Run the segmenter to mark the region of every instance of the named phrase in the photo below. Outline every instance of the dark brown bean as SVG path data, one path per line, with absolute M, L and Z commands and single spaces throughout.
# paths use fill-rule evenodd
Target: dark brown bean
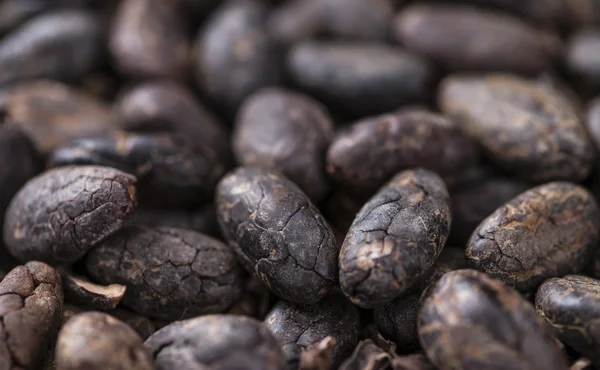
M 241 316 L 229 315 L 211 315 L 173 323 L 155 333 L 146 341 L 146 345 L 152 352 L 157 370 L 188 369 L 227 369 L 248 370 L 260 369 L 267 370 L 282 370 L 286 369 L 284 357 L 277 341 L 266 327 L 257 320 Z
M 154 370 L 153 362 L 148 350 L 137 333 L 126 324 L 107 314 L 98 312 L 86 312 L 72 317 L 62 328 L 58 336 L 56 352 L 56 365 L 58 370 L 103 370 L 107 369 L 122 370 Z
M 566 53 L 566 62 L 569 72 L 582 83 L 588 86 L 597 87 L 600 85 L 600 68 L 598 64 L 600 61 L 598 54 L 600 51 L 600 32 L 593 30 L 586 30 L 584 29 L 571 35 Z
M 287 68 L 295 84 L 337 109 L 347 114 L 354 115 L 378 114 L 396 109 L 401 105 L 428 98 L 431 71 L 426 61 L 403 50 L 389 46 L 357 42 L 353 43 L 341 42 L 307 41 L 295 45 L 290 51 L 287 57 Z
M 408 49 L 433 60 L 449 71 L 504 71 L 530 74 L 539 72 L 546 68 L 559 53 L 560 42 L 556 36 L 540 32 L 528 24 L 506 15 L 458 5 L 415 4 L 407 7 L 396 18 L 394 28 L 396 39 L 404 44 Z
M 19 81 L 46 78 L 61 81 L 71 82 L 78 80 L 93 69 L 101 58 L 103 36 L 104 30 L 96 17 L 89 13 L 76 10 L 63 10 L 56 12 L 43 14 L 30 20 L 5 37 L 0 42 L 0 85 L 12 84 Z
M 587 130 L 589 133 L 590 137 L 594 144 L 597 151 L 600 151 L 600 96 L 588 102 L 587 112 L 587 116 L 585 121 Z
M 22 369 L 27 370 L 37 369 L 53 343 L 62 320 L 63 298 L 60 275 L 56 271 L 46 264 L 34 261 L 18 267 L 9 272 L 0 284 L 0 368 L 10 370 Z
M 368 339 L 367 340 L 361 341 L 355 349 L 351 356 L 343 362 L 339 369 L 342 370 L 389 370 L 391 367 L 392 356 L 384 350 L 376 345 L 372 340 Z
M 190 230 L 167 228 L 126 227 L 113 235 L 88 254 L 85 261 L 88 272 L 92 278 L 104 284 L 121 284 L 127 286 L 127 291 L 123 300 L 124 305 L 140 313 L 163 320 L 175 320 L 224 311 L 241 296 L 242 280 L 241 269 L 237 263 L 234 253 L 228 246 L 217 240 Z
M 591 169 L 594 156 L 592 144 L 570 100 L 559 91 L 532 81 L 509 75 L 493 74 L 481 77 L 467 76 L 450 76 L 441 83 L 439 100 L 442 110 L 457 121 L 464 130 L 477 140 L 493 161 L 507 171 L 528 180 L 536 182 L 546 182 L 554 180 L 562 180 L 578 182 L 586 178 Z
M 470 3 L 480 6 L 484 6 L 491 7 L 521 15 L 539 22 L 546 25 L 554 24 L 562 20 L 564 16 L 565 3 L 569 1 L 561 0 L 463 0 L 463 2 Z
M 551 324 L 560 340 L 591 360 L 597 368 L 600 364 L 600 355 L 598 350 L 600 346 L 600 327 L 598 327 L 598 318 L 600 318 L 600 281 L 588 277 L 576 275 L 569 275 L 562 278 L 554 278 L 546 280 L 538 289 L 535 300 L 537 312 Z
M 223 234 L 236 252 L 239 259 L 248 272 L 255 273 L 270 290 L 282 298 L 295 303 L 314 303 L 321 299 L 337 281 L 338 267 L 338 252 L 332 231 L 317 209 L 298 187 L 282 175 L 255 167 L 241 167 L 225 176 L 218 185 L 216 197 L 218 219 Z
M 220 232 L 216 214 L 216 210 L 214 204 L 209 204 L 192 211 L 176 209 L 153 209 L 143 208 L 137 209 L 133 216 L 128 222 L 129 225 L 155 227 L 168 227 L 192 230 L 209 236 L 220 237 Z
M 418 167 L 429 169 L 442 175 L 456 173 L 473 165 L 478 159 L 476 147 L 466 135 L 452 122 L 443 116 L 419 109 L 405 109 L 397 112 L 360 120 L 338 135 L 329 148 L 327 155 L 327 168 L 330 175 L 339 180 L 357 186 L 379 186 L 395 174 L 404 169 Z
M 260 88 L 277 84 L 281 77 L 281 59 L 277 44 L 269 35 L 266 26 L 268 11 L 267 7 L 258 0 L 234 1 L 225 2 L 209 19 L 199 34 L 195 46 L 195 68 L 198 85 L 214 102 L 228 112 L 235 108 L 249 95 L 254 91 Z
M 188 74 L 191 40 L 188 40 L 185 27 L 175 8 L 175 2 L 167 2 L 160 0 L 123 0 L 115 17 L 112 32 L 109 43 L 109 47 L 113 61 L 119 71 L 127 77 L 136 79 L 169 78 L 184 80 Z
M 440 369 L 475 369 L 479 370 L 492 369 L 568 369 L 567 361 L 551 330 L 537 314 L 533 306 L 525 300 L 514 290 L 483 273 L 473 270 L 458 270 L 446 273 L 427 293 L 423 300 L 418 320 L 418 329 L 421 343 L 429 358 Z
M 38 260 L 54 264 L 74 262 L 83 257 L 88 250 L 120 228 L 125 220 L 131 216 L 136 206 L 135 187 L 135 177 L 111 168 L 94 166 L 70 166 L 47 171 L 27 182 L 15 196 L 8 207 L 4 227 L 4 242 L 9 252 L 21 261 Z
M 358 342 L 360 325 L 358 311 L 338 290 L 333 290 L 318 303 L 311 305 L 298 305 L 284 301 L 278 302 L 268 314 L 264 321 L 266 327 L 270 330 L 281 345 L 289 370 L 297 370 L 303 351 L 327 337 L 332 337 L 335 341 L 333 348 L 332 359 L 333 367 L 337 368 L 345 358 L 351 354 Z
M 256 92 L 244 102 L 239 111 L 232 140 L 237 161 L 243 165 L 254 165 L 277 170 L 299 186 L 314 202 L 322 199 L 327 193 L 329 189 L 323 158 L 333 136 L 333 124 L 326 109 L 310 97 L 280 88 L 268 88 Z
M 547 278 L 580 272 L 589 263 L 600 240 L 600 210 L 592 194 L 581 186 L 562 182 L 554 182 L 531 189 L 519 195 L 498 209 L 481 223 L 471 237 L 466 252 L 467 257 L 472 265 L 522 292 L 532 292 Z
M 434 264 L 443 249 L 450 229 L 451 219 L 448 193 L 443 181 L 439 176 L 426 170 L 418 169 L 401 172 L 380 189 L 378 193 L 365 204 L 357 216 L 344 241 L 340 254 L 340 285 L 345 294 L 357 305 L 364 308 L 375 308 L 402 296 L 422 278 Z

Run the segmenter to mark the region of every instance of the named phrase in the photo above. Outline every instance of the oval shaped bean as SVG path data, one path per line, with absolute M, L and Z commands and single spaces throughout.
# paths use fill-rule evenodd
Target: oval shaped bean
M 592 194 L 583 187 L 561 181 L 535 187 L 519 195 L 498 209 L 478 226 L 471 237 L 466 252 L 467 257 L 472 265 L 522 292 L 534 291 L 547 278 L 580 272 L 589 262 L 599 242 L 600 224 L 600 210 Z
M 317 343 L 329 336 L 335 340 L 333 351 L 332 367 L 337 368 L 345 358 L 349 356 L 358 343 L 360 327 L 358 310 L 337 290 L 333 290 L 316 304 L 308 305 L 301 304 L 299 305 L 284 301 L 279 301 L 270 311 L 264 321 L 265 325 L 273 334 L 280 344 L 286 359 L 288 369 L 293 370 L 298 369 L 302 352 L 312 345 Z
M 405 7 L 395 20 L 394 30 L 396 39 L 412 51 L 429 58 L 451 71 L 502 71 L 531 74 L 539 72 L 549 66 L 560 51 L 560 41 L 557 36 L 542 32 L 516 18 L 502 14 L 459 5 L 437 4 L 417 4 Z
M 62 370 L 102 370 L 106 369 L 121 370 L 154 370 L 154 365 L 148 349 L 144 347 L 143 341 L 136 332 L 124 323 L 106 313 L 94 312 L 87 312 L 75 316 L 68 320 L 59 332 L 56 350 L 56 368 Z
M 255 167 L 242 167 L 226 175 L 218 185 L 216 197 L 218 219 L 223 234 L 236 252 L 243 266 L 250 272 L 254 272 L 269 289 L 282 298 L 297 303 L 314 303 L 320 300 L 337 281 L 338 268 L 337 264 L 338 252 L 332 231 L 318 210 L 297 186 L 280 174 Z
M 87 270 L 91 277 L 104 284 L 120 284 L 128 286 L 123 301 L 126 306 L 140 313 L 163 320 L 175 320 L 207 314 L 223 312 L 237 300 L 241 294 L 242 280 L 242 271 L 229 247 L 217 240 L 190 230 L 160 227 L 156 228 L 136 227 L 130 226 L 119 231 L 88 254 L 85 261 Z
M 596 367 L 600 365 L 600 328 L 598 324 L 600 316 L 600 281 L 592 278 L 576 275 L 569 275 L 562 278 L 554 278 L 546 280 L 538 289 L 535 300 L 537 312 L 551 324 L 560 340 L 584 356 L 590 359 Z
M 470 139 L 453 123 L 443 116 L 419 109 L 405 109 L 392 113 L 363 119 L 353 124 L 335 138 L 327 153 L 327 168 L 330 175 L 339 180 L 358 186 L 379 186 L 395 174 L 404 169 L 418 167 L 429 169 L 440 174 L 453 174 L 471 166 L 478 160 L 477 149 Z
M 434 264 L 443 249 L 450 229 L 451 217 L 448 192 L 442 179 L 437 175 L 426 170 L 418 169 L 405 171 L 397 175 L 383 187 L 365 204 L 356 217 L 344 241 L 340 254 L 340 271 L 339 275 L 341 288 L 354 304 L 364 308 L 375 308 L 402 296 L 423 277 Z
M 131 216 L 136 206 L 135 177 L 112 168 L 96 166 L 69 166 L 47 171 L 27 182 L 15 196 L 7 209 L 4 227 L 4 242 L 9 252 L 21 261 L 38 260 L 52 264 L 71 263 L 83 257 L 88 250 L 121 228 L 123 222 Z
M 384 45 L 361 43 L 308 41 L 299 43 L 292 47 L 287 56 L 287 69 L 295 84 L 340 111 L 350 115 L 361 115 L 376 114 L 396 109 L 401 105 L 428 98 L 432 71 L 426 61 L 403 50 Z
M 183 321 L 177 321 L 163 328 L 148 338 L 145 345 L 151 350 L 157 370 L 190 369 L 227 369 L 250 370 L 258 369 L 269 370 L 282 370 L 286 369 L 284 357 L 278 343 L 269 330 L 260 322 L 255 319 L 242 316 L 228 315 L 210 315 Z
M 425 294 L 418 317 L 418 329 L 420 341 L 430 360 L 441 370 L 450 369 L 478 370 L 497 369 L 533 369 L 564 370 L 568 369 L 567 361 L 551 330 L 537 314 L 533 306 L 511 288 L 481 272 L 470 270 L 456 270 L 446 274 Z
M 528 180 L 536 182 L 546 182 L 554 180 L 562 180 L 578 182 L 586 178 L 590 171 L 594 157 L 592 144 L 576 111 L 567 96 L 555 89 L 535 82 L 509 75 L 492 74 L 483 77 L 453 76 L 447 78 L 441 83 L 439 100 L 442 111 L 456 119 L 464 130 L 477 140 L 487 153 L 491 160 L 507 171 Z
M 323 158 L 333 136 L 333 124 L 326 109 L 318 102 L 307 96 L 280 88 L 269 88 L 257 92 L 249 97 L 239 110 L 232 141 L 237 159 L 242 165 L 254 165 L 277 170 L 296 184 L 312 199 L 317 201 L 323 198 L 329 189 Z

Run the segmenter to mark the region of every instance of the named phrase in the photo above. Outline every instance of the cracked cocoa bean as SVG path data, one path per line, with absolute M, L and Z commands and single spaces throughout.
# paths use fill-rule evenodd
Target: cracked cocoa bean
M 60 275 L 52 268 L 42 262 L 33 261 L 10 271 L 0 283 L 0 368 L 10 370 L 36 370 L 53 343 L 62 320 L 63 298 Z
M 136 176 L 139 202 L 145 205 L 160 207 L 191 207 L 210 200 L 217 182 L 225 171 L 225 167 L 211 150 L 202 150 L 188 138 L 182 135 L 145 133 L 141 134 L 116 132 L 110 136 L 82 139 L 77 140 L 54 151 L 49 158 L 49 167 L 55 167 L 73 165 L 95 165 L 113 167 Z
M 228 246 L 217 240 L 190 230 L 160 227 L 152 228 L 130 226 L 124 228 L 106 240 L 88 254 L 85 261 L 87 270 L 92 278 L 104 284 L 121 284 L 127 286 L 127 291 L 122 301 L 124 305 L 140 313 L 163 320 L 177 320 L 206 314 L 223 312 L 237 300 L 241 294 L 242 284 L 242 271 L 236 261 L 234 253 Z
M 483 273 L 473 270 L 455 270 L 444 275 L 424 296 L 418 318 L 418 330 L 421 343 L 431 361 L 440 369 L 559 369 L 564 370 L 568 369 L 566 357 L 559 346 L 550 327 L 537 314 L 533 306 L 522 298 L 516 291 Z
M 295 183 L 314 201 L 319 201 L 326 195 L 329 189 L 323 158 L 333 137 L 333 123 L 326 109 L 310 97 L 280 88 L 267 88 L 254 93 L 243 104 L 239 110 L 232 141 L 238 162 L 244 165 L 252 165 L 275 169 Z
M 209 236 L 216 237 L 220 236 L 219 226 L 218 226 L 215 206 L 212 203 L 201 207 L 194 211 L 189 211 L 181 209 L 155 209 L 143 208 L 137 209 L 133 216 L 128 222 L 129 225 L 156 227 L 168 227 L 192 230 Z
M 396 109 L 398 106 L 428 98 L 432 71 L 426 60 L 422 59 L 403 50 L 383 45 L 371 44 L 363 42 L 353 43 L 314 41 L 306 41 L 293 46 L 287 56 L 287 69 L 296 85 L 340 111 L 353 116 L 360 115 L 377 114 Z
M 64 273 L 62 277 L 62 284 L 63 284 L 65 300 L 70 303 L 73 303 L 99 310 L 107 310 L 114 309 L 122 299 L 126 291 L 126 287 L 118 284 L 113 284 L 106 286 L 95 284 L 91 282 L 83 276 L 78 276 L 68 273 Z
M 390 370 L 391 364 L 392 356 L 384 350 L 376 345 L 372 340 L 368 339 L 367 340 L 361 341 L 355 349 L 351 356 L 343 362 L 339 369 L 342 370 Z
M 339 180 L 357 186 L 380 186 L 391 177 L 403 169 L 419 167 L 429 169 L 442 175 L 455 173 L 472 166 L 477 160 L 477 149 L 470 139 L 452 122 L 443 116 L 419 109 L 404 109 L 397 112 L 363 119 L 358 121 L 337 136 L 327 151 L 327 168 L 330 175 Z
M 251 273 L 255 273 L 272 292 L 282 298 L 295 303 L 314 303 L 320 300 L 337 281 L 338 267 L 338 252 L 332 231 L 318 210 L 298 187 L 282 175 L 255 167 L 241 167 L 225 176 L 217 187 L 216 199 L 218 220 L 223 234 L 232 246 L 245 269 Z
M 83 257 L 88 250 L 119 229 L 127 218 L 133 213 L 136 204 L 135 189 L 135 177 L 111 168 L 95 166 L 69 166 L 47 171 L 27 182 L 13 198 L 7 210 L 4 227 L 4 242 L 9 252 L 21 261 L 38 260 L 52 264 L 71 263 Z
M 56 350 L 56 367 L 60 370 L 102 370 L 106 369 L 123 370 L 154 370 L 153 362 L 148 349 L 144 347 L 144 343 L 137 333 L 126 324 L 107 314 L 98 312 L 86 312 L 72 317 L 62 328 L 59 333 Z
M 528 24 L 510 16 L 460 5 L 437 4 L 416 4 L 405 7 L 395 20 L 394 29 L 395 38 L 409 49 L 434 61 L 449 71 L 501 71 L 530 74 L 538 73 L 550 66 L 554 58 L 560 55 L 560 39 L 555 35 L 542 32 Z
M 276 42 L 269 34 L 266 28 L 268 9 L 262 2 L 254 0 L 245 1 L 227 1 L 211 15 L 204 27 L 200 32 L 195 43 L 195 69 L 198 85 L 213 101 L 223 109 L 224 113 L 236 109 L 243 100 L 254 91 L 260 88 L 278 84 L 281 78 L 281 53 Z
M 537 312 L 551 324 L 560 340 L 584 356 L 590 359 L 597 368 L 600 364 L 600 328 L 597 323 L 600 316 L 600 281 L 588 277 L 576 275 L 569 275 L 562 278 L 552 278 L 545 281 L 538 289 L 535 300 Z
M 125 0 L 121 2 L 113 23 L 113 27 L 109 42 L 109 49 L 116 68 L 125 76 L 134 79 L 152 79 L 169 78 L 183 80 L 188 76 L 188 70 L 191 42 L 188 38 L 184 24 L 179 16 L 174 2 L 167 2 L 158 0 Z
M 471 237 L 466 252 L 470 264 L 524 293 L 534 291 L 543 281 L 549 278 L 578 272 L 584 269 L 593 257 L 599 241 L 600 223 L 600 210 L 592 194 L 581 186 L 564 182 L 555 182 L 533 188 L 519 195 L 498 209 L 481 223 Z
M 270 330 L 281 345 L 289 370 L 294 370 L 298 369 L 302 352 L 312 345 L 317 343 L 327 337 L 332 337 L 335 341 L 333 349 L 333 368 L 337 368 L 346 357 L 350 355 L 358 342 L 360 326 L 358 310 L 337 290 L 333 290 L 317 303 L 312 305 L 300 304 L 295 304 L 285 301 L 279 301 L 268 314 L 264 321 L 266 326 Z
M 404 171 L 397 175 L 363 206 L 349 230 L 340 253 L 340 284 L 342 289 L 355 305 L 365 308 L 375 308 L 402 296 L 423 277 L 434 264 L 443 249 L 450 229 L 451 217 L 449 203 L 450 199 L 444 182 L 438 175 L 422 169 Z
M 593 146 L 569 98 L 556 89 L 514 76 L 497 74 L 492 74 L 481 77 L 467 76 L 449 76 L 441 83 L 439 99 L 441 110 L 456 120 L 467 133 L 477 140 L 494 163 L 507 171 L 524 179 L 540 183 L 557 180 L 578 182 L 586 178 L 591 169 L 594 156 Z
M 241 316 L 229 315 L 211 315 L 173 323 L 153 334 L 146 342 L 146 346 L 151 350 L 157 370 L 188 369 L 227 369 L 250 370 L 258 369 L 271 370 L 282 370 L 286 369 L 284 357 L 277 341 L 266 327 L 260 322 L 255 319 Z
M 5 122 L 19 125 L 32 139 L 39 150 L 45 154 L 76 139 L 94 136 L 103 135 L 118 128 L 118 124 L 110 108 L 101 102 L 81 92 L 62 84 L 50 81 L 39 80 L 20 84 L 10 90 L 6 103 L 2 108 L 5 113 Z
M 81 78 L 95 67 L 102 54 L 102 40 L 104 31 L 98 19 L 90 13 L 78 10 L 62 10 L 55 12 L 42 14 L 28 21 L 3 38 L 0 44 L 0 85 L 12 84 L 20 81 L 46 78 L 59 81 L 74 82 Z

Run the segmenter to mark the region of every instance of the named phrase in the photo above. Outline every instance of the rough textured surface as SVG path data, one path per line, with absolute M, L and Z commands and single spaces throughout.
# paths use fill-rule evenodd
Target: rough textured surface
M 510 173 L 535 182 L 546 182 L 554 180 L 562 180 L 578 182 L 584 179 L 590 172 L 594 156 L 592 144 L 570 100 L 559 91 L 548 86 L 510 75 L 491 74 L 484 77 L 450 76 L 441 82 L 439 101 L 441 109 L 461 124 L 463 129 L 478 141 L 493 161 Z
M 362 186 L 379 186 L 403 169 L 419 167 L 426 168 L 442 175 L 456 173 L 474 164 L 478 160 L 477 150 L 472 141 L 460 130 L 458 126 L 443 116 L 425 110 L 413 109 L 404 109 L 393 113 L 363 119 L 351 125 L 349 129 L 342 132 L 335 138 L 327 153 L 327 168 L 330 175 L 337 179 L 353 185 Z
M 561 44 L 559 38 L 555 35 L 544 33 L 518 19 L 500 13 L 470 8 L 463 5 L 433 4 L 417 4 L 405 7 L 395 20 L 394 31 L 396 39 L 409 49 L 438 63 L 445 69 L 453 71 L 503 71 L 521 73 L 537 73 L 548 67 L 559 54 Z
M 146 346 L 151 350 L 157 370 L 188 369 L 226 369 L 249 370 L 259 369 L 270 370 L 286 370 L 284 357 L 277 341 L 266 327 L 257 320 L 241 316 L 229 315 L 210 315 L 189 320 L 176 322 L 158 331 L 146 341 Z
M 237 263 L 234 253 L 228 246 L 217 240 L 190 230 L 167 228 L 131 227 L 122 229 L 89 253 L 86 259 L 86 267 L 91 277 L 105 284 L 118 283 L 128 287 L 123 302 L 128 307 L 140 313 L 163 320 L 176 320 L 206 314 L 223 312 L 237 300 L 241 293 L 241 269 Z
M 554 278 L 546 280 L 537 291 L 535 302 L 538 314 L 545 318 L 554 328 L 559 339 L 582 355 L 590 359 L 597 368 L 600 364 L 600 328 L 599 324 L 600 314 L 600 281 L 592 278 L 576 275 L 569 275 L 562 278 Z
M 326 109 L 318 102 L 307 96 L 280 88 L 271 88 L 258 91 L 246 100 L 239 111 L 232 140 L 237 160 L 243 165 L 254 165 L 277 170 L 296 184 L 314 201 L 320 200 L 327 194 L 329 187 L 323 159 L 333 136 L 333 123 Z
M 478 269 L 484 271 L 523 292 L 532 292 L 547 278 L 580 272 L 592 259 L 599 241 L 600 223 L 600 210 L 592 194 L 581 186 L 562 182 L 555 182 L 539 186 L 523 193 L 498 209 L 481 223 L 471 237 L 466 252 L 469 262 Z
M 264 323 L 281 345 L 289 370 L 297 370 L 302 352 L 329 336 L 335 340 L 333 351 L 333 365 L 336 369 L 344 359 L 349 356 L 358 343 L 360 326 L 358 310 L 337 290 L 333 290 L 315 305 L 298 305 L 283 301 L 277 303 L 265 318 Z
M 61 273 L 65 299 L 68 302 L 99 310 L 110 310 L 115 308 L 122 299 L 126 291 L 126 287 L 118 284 L 113 284 L 106 286 L 91 283 L 87 278 L 66 273 Z
M 190 53 L 190 41 L 187 36 L 185 25 L 181 20 L 175 7 L 175 2 L 167 2 L 159 0 L 125 0 L 122 1 L 115 17 L 109 43 L 110 52 L 116 68 L 127 77 L 136 79 L 170 78 L 183 80 L 187 77 Z
M 87 312 L 72 317 L 61 329 L 58 336 L 56 352 L 56 367 L 61 370 L 154 370 L 154 365 L 148 349 L 144 347 L 143 341 L 135 331 L 124 323 L 107 314 L 98 312 Z
M 8 370 L 36 370 L 54 341 L 62 319 L 63 299 L 60 276 L 56 271 L 46 264 L 34 261 L 17 267 L 7 274 L 0 284 L 0 368 Z
M 321 41 L 309 41 L 300 43 L 292 47 L 287 57 L 287 69 L 295 83 L 318 98 L 347 114 L 359 115 L 376 114 L 396 109 L 403 104 L 428 98 L 428 87 L 431 77 L 431 71 L 426 61 L 403 50 L 384 45 L 360 43 L 327 42 Z
M 338 252 L 332 231 L 317 209 L 297 186 L 281 175 L 254 167 L 242 167 L 225 176 L 218 185 L 216 197 L 218 217 L 222 232 L 236 252 L 243 266 L 250 272 L 255 273 L 270 290 L 282 298 L 297 303 L 316 303 L 337 282 Z
M 516 291 L 483 273 L 472 270 L 456 270 L 445 275 L 425 294 L 419 314 L 418 327 L 420 341 L 430 360 L 440 369 L 474 369 L 557 369 L 564 370 L 568 369 L 567 361 L 551 330 L 537 314 L 533 306 L 522 298 Z
M 426 170 L 418 169 L 405 171 L 397 175 L 363 206 L 349 230 L 340 253 L 340 284 L 342 289 L 352 302 L 364 308 L 374 308 L 400 297 L 419 281 L 434 264 L 445 244 L 450 228 L 451 218 L 448 192 L 440 176 Z
M 220 162 L 215 152 L 209 149 L 203 150 L 187 137 L 182 135 L 145 133 L 141 134 L 117 132 L 109 136 L 77 140 L 54 151 L 49 158 L 49 166 L 54 167 L 70 165 L 95 165 L 112 167 L 136 176 L 139 202 L 142 204 L 160 207 L 190 207 L 210 200 L 217 182 L 225 171 L 225 165 Z
M 262 2 L 255 0 L 245 1 L 225 1 L 221 7 L 214 13 L 210 17 L 198 36 L 195 47 L 195 68 L 197 80 L 200 87 L 210 98 L 228 112 L 237 107 L 245 97 L 259 88 L 277 84 L 280 79 L 280 54 L 277 43 L 271 38 L 266 29 L 266 22 L 268 14 L 268 8 Z
M 135 188 L 135 177 L 111 168 L 95 166 L 70 166 L 47 171 L 32 179 L 15 195 L 6 213 L 4 229 L 4 241 L 9 252 L 21 261 L 38 260 L 54 264 L 74 262 L 82 257 L 93 246 L 121 228 L 124 220 L 130 217 L 136 205 Z
M 49 81 L 39 80 L 20 84 L 11 89 L 6 102 L 3 106 L 7 122 L 19 125 L 33 140 L 40 151 L 47 153 L 73 140 L 80 138 L 105 134 L 117 128 L 117 121 L 108 106 L 81 92 L 60 83 Z
M 169 227 L 192 230 L 209 236 L 218 237 L 220 233 L 216 215 L 216 210 L 214 204 L 209 204 L 199 208 L 194 211 L 190 211 L 177 209 L 169 210 L 171 209 L 147 208 L 143 208 L 137 209 L 133 216 L 128 222 L 129 225 L 157 227 Z
M 19 81 L 46 78 L 60 81 L 71 82 L 78 80 L 93 69 L 100 58 L 102 50 L 102 38 L 103 30 L 99 21 L 90 13 L 74 10 L 63 10 L 40 15 L 30 20 L 3 38 L 0 44 L 0 85 L 11 84 Z

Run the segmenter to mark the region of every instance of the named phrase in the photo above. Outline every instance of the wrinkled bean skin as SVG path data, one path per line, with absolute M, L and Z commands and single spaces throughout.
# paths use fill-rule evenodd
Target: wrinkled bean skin
M 530 74 L 537 73 L 545 69 L 559 53 L 560 41 L 556 36 L 542 33 L 529 25 L 509 16 L 459 5 L 416 4 L 405 8 L 396 18 L 394 28 L 396 39 L 410 50 L 427 57 L 440 64 L 444 68 L 451 71 L 501 71 Z
M 533 292 L 543 281 L 549 278 L 578 272 L 584 269 L 593 256 L 599 241 L 600 219 L 600 210 L 592 194 L 581 186 L 563 182 L 555 182 L 533 188 L 519 195 L 498 209 L 481 223 L 473 233 L 467 247 L 466 255 L 471 265 L 512 286 L 522 292 Z
M 442 179 L 434 173 L 421 169 L 404 171 L 394 177 L 365 204 L 356 217 L 344 241 L 340 254 L 340 271 L 339 275 L 341 288 L 354 304 L 364 308 L 375 308 L 400 297 L 419 281 L 434 264 L 443 249 L 450 229 L 451 217 L 448 192 Z
M 456 120 L 466 132 L 478 141 L 493 162 L 507 171 L 524 179 L 540 183 L 557 180 L 578 182 L 586 178 L 591 169 L 594 156 L 592 144 L 569 99 L 559 91 L 516 76 L 494 74 L 483 77 L 455 76 L 447 77 L 441 84 L 439 96 L 441 110 Z
M 578 275 L 569 275 L 562 278 L 554 278 L 546 280 L 538 289 L 535 300 L 537 312 L 551 324 L 560 340 L 584 356 L 590 359 L 596 367 L 600 365 L 600 355 L 598 351 L 600 347 L 600 328 L 597 323 L 600 316 L 600 280 Z
M 113 167 L 136 176 L 138 180 L 138 198 L 142 204 L 160 207 L 192 207 L 200 203 L 210 200 L 218 179 L 224 174 L 225 168 L 212 151 L 208 150 L 203 151 L 186 137 L 181 135 L 161 134 L 140 134 L 117 132 L 110 136 L 84 139 L 80 139 L 60 148 L 52 153 L 48 161 L 50 167 L 73 165 L 95 165 Z
M 288 54 L 286 64 L 289 73 L 295 84 L 336 109 L 351 115 L 362 115 L 377 114 L 392 110 L 403 104 L 422 100 L 428 97 L 431 78 L 431 69 L 426 61 L 403 50 L 383 45 L 360 43 L 352 43 L 316 41 L 307 41 L 294 45 Z
M 494 176 L 462 185 L 450 190 L 452 203 L 453 221 L 451 232 L 449 238 L 449 242 L 456 245 L 465 246 L 473 232 L 481 222 L 498 208 L 506 203 L 518 195 L 530 188 L 528 184 L 521 181 L 505 177 Z
M 227 1 L 212 14 L 197 38 L 195 46 L 195 69 L 198 85 L 214 102 L 222 107 L 224 112 L 234 109 L 249 95 L 257 89 L 277 84 L 281 78 L 281 58 L 277 43 L 270 36 L 266 28 L 268 9 L 261 2 L 254 0 L 245 1 Z
M 30 20 L 5 37 L 0 42 L 0 86 L 26 80 L 45 78 L 68 82 L 76 81 L 92 70 L 100 59 L 102 48 L 103 29 L 99 22 L 92 14 L 75 10 L 64 10 L 52 13 L 43 14 Z
M 135 227 L 131 226 L 120 230 L 88 254 L 85 261 L 87 270 L 91 277 L 104 284 L 121 284 L 128 287 L 122 302 L 128 307 L 142 314 L 163 320 L 177 320 L 206 314 L 223 312 L 236 301 L 241 294 L 242 280 L 241 269 L 235 260 L 235 256 L 228 246 L 217 240 L 190 230 L 161 227 L 157 228 Z
M 108 106 L 83 93 L 65 85 L 56 82 L 39 80 L 20 84 L 10 91 L 6 105 L 2 107 L 6 112 L 7 122 L 19 125 L 32 139 L 40 151 L 45 154 L 76 139 L 105 134 L 117 128 L 119 124 Z
M 424 110 L 406 109 L 398 112 L 363 119 L 355 123 L 347 130 L 339 134 L 328 149 L 327 158 L 327 168 L 330 175 L 338 180 L 357 186 L 379 186 L 402 169 L 420 167 L 429 169 L 439 174 L 453 174 L 471 166 L 477 161 L 477 149 L 471 141 L 458 127 L 445 117 Z
M 336 341 L 333 353 L 333 367 L 337 368 L 343 360 L 351 354 L 358 342 L 360 326 L 358 310 L 339 292 L 333 290 L 318 303 L 311 305 L 298 305 L 283 301 L 279 301 L 268 314 L 264 321 L 265 324 L 281 345 L 289 370 L 294 370 L 298 369 L 301 352 L 310 346 L 330 336 Z
M 329 189 L 323 158 L 333 137 L 333 123 L 326 109 L 310 97 L 280 88 L 267 88 L 253 94 L 245 101 L 239 111 L 233 135 L 234 151 L 239 164 L 275 169 L 295 183 L 314 201 L 322 199 L 327 193 Z
M 68 166 L 47 171 L 28 181 L 13 198 L 7 210 L 4 227 L 4 242 L 9 252 L 21 261 L 38 260 L 52 264 L 70 263 L 78 260 L 91 248 L 119 229 L 125 220 L 130 217 L 136 207 L 135 185 L 135 177 L 111 168 L 95 166 Z
M 184 86 L 171 81 L 148 81 L 135 86 L 122 95 L 115 103 L 116 111 L 126 129 L 132 131 L 167 131 L 187 136 L 203 150 L 214 151 L 221 162 L 229 163 L 230 152 L 228 136 L 217 116 L 201 104 L 192 93 Z
M 533 306 L 522 298 L 516 291 L 483 273 L 473 270 L 455 270 L 444 275 L 424 296 L 418 318 L 418 330 L 421 344 L 430 360 L 440 369 L 466 370 L 509 369 L 557 369 L 564 370 L 568 369 L 567 361 L 551 330 L 537 314 Z
M 137 333 L 123 322 L 107 314 L 98 312 L 87 312 L 75 316 L 68 321 L 59 332 L 56 351 L 56 365 L 58 370 L 102 370 L 106 369 L 121 370 L 153 370 L 154 368 L 151 356 Z
M 185 27 L 178 15 L 173 2 L 167 2 L 159 0 L 122 0 L 116 15 L 109 43 L 109 47 L 112 58 L 118 70 L 125 76 L 135 79 L 152 79 L 169 78 L 182 80 L 187 77 L 187 70 L 190 53 L 190 41 L 187 37 Z
M 216 194 L 217 214 L 222 233 L 235 251 L 244 268 L 251 273 L 255 273 L 268 288 L 278 296 L 291 302 L 309 304 L 318 302 L 337 281 L 338 267 L 338 252 L 332 231 L 318 210 L 298 187 L 282 175 L 255 167 L 241 167 L 225 176 L 218 185 Z
M 0 368 L 8 370 L 36 370 L 54 341 L 62 319 L 63 299 L 60 276 L 52 267 L 40 262 L 34 261 L 18 267 L 9 272 L 0 284 Z
M 266 327 L 255 319 L 241 316 L 229 315 L 209 315 L 188 320 L 175 322 L 153 334 L 146 342 L 146 346 L 151 350 L 157 370 L 188 369 L 203 369 L 210 370 L 227 369 L 250 370 L 258 369 L 271 370 L 282 370 L 286 369 L 284 357 L 277 341 Z
M 133 216 L 128 222 L 129 225 L 156 227 L 168 227 L 192 230 L 213 237 L 219 237 L 220 233 L 216 215 L 216 210 L 214 204 L 209 204 L 192 211 L 182 210 L 176 209 L 172 210 L 168 209 L 151 209 L 145 208 L 137 209 Z

